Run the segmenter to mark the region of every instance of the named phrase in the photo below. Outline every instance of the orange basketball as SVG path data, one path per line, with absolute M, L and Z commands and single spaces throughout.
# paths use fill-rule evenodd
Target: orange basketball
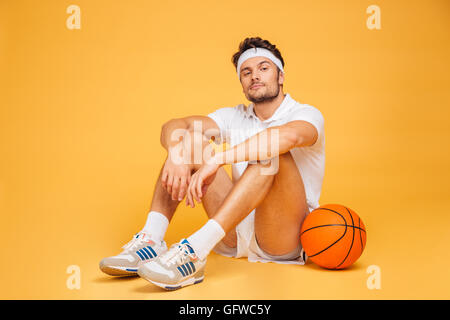
M 328 204 L 319 207 L 312 211 L 305 219 L 301 228 L 301 243 L 309 259 L 320 266 L 329 269 L 343 269 L 353 264 L 359 258 L 363 251 L 366 243 L 366 232 L 364 224 L 358 215 L 352 210 L 342 205 L 336 204 Z

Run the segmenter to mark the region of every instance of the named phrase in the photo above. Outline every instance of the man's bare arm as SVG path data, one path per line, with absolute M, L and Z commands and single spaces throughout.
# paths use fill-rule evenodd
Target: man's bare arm
M 223 152 L 216 154 L 215 159 L 216 163 L 221 165 L 235 163 L 244 161 L 267 160 L 287 152 L 296 147 L 302 147 L 314 145 L 318 137 L 317 129 L 309 122 L 299 120 L 295 120 L 287 123 L 281 126 L 272 127 L 264 130 L 253 136 L 241 143 Z

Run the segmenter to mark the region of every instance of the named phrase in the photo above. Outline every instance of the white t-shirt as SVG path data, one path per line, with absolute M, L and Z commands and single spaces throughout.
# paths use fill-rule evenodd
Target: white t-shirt
M 291 121 L 298 120 L 306 121 L 314 125 L 318 132 L 318 138 L 314 145 L 306 147 L 294 148 L 290 150 L 291 153 L 303 180 L 307 202 L 310 212 L 319 206 L 319 200 L 323 181 L 325 165 L 325 150 L 324 119 L 320 111 L 314 107 L 306 104 L 301 104 L 296 101 L 287 93 L 281 104 L 269 119 L 262 121 L 256 116 L 253 110 L 253 102 L 247 107 L 242 104 L 232 107 L 223 107 L 207 115 L 217 123 L 221 136 L 218 142 L 226 142 L 232 147 L 241 143 L 260 132 L 270 127 L 282 125 Z M 248 162 L 239 162 L 232 165 L 232 174 L 233 182 L 237 181 L 247 167 Z

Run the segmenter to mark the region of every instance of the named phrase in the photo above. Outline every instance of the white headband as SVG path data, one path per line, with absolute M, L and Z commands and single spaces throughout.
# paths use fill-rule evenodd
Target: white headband
M 252 48 L 248 49 L 241 54 L 238 60 L 237 67 L 237 73 L 240 80 L 240 68 L 241 66 L 247 59 L 259 56 L 265 57 L 269 59 L 283 72 L 284 72 L 282 64 L 280 60 L 270 51 L 264 48 L 256 47 L 258 48 Z

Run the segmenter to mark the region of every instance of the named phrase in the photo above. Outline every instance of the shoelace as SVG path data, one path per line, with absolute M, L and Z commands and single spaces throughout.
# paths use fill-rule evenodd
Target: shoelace
M 132 251 L 140 246 L 144 243 L 149 243 L 153 244 L 148 235 L 144 233 L 140 233 L 136 235 L 138 236 L 134 236 L 133 239 L 126 244 L 122 247 L 123 249 L 128 251 Z
M 194 260 L 198 259 L 197 258 L 196 255 L 190 252 L 190 247 L 186 244 L 177 243 L 173 245 L 172 245 L 170 249 L 165 254 L 161 256 L 161 262 L 162 262 L 168 266 L 172 266 L 171 265 L 176 263 L 178 265 L 184 264 L 188 258 L 189 257 Z

